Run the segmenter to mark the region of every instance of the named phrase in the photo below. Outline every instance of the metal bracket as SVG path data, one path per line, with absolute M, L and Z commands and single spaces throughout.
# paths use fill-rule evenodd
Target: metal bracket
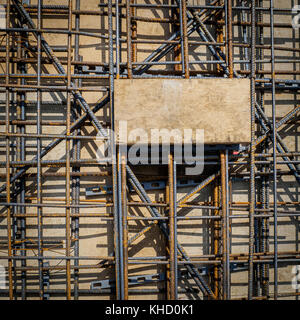
M 91 66 L 83 65 L 81 69 L 82 69 L 82 73 L 86 73 L 91 74 L 91 73 L 98 74 L 103 74 L 105 71 L 103 66 Z
M 162 274 L 157 273 L 156 274 L 142 275 L 138 276 L 134 276 L 128 277 L 128 284 L 130 285 L 134 285 L 157 282 L 165 280 L 165 274 L 161 273 Z M 115 287 L 115 281 L 107 279 L 108 280 L 106 280 L 95 281 L 91 282 L 90 290 L 100 289 L 107 289 Z
M 90 187 L 86 188 L 86 197 L 93 196 L 112 194 L 112 186 L 101 185 L 103 186 L 98 186 Z M 165 181 L 157 180 L 158 181 L 141 182 L 142 185 L 145 190 L 158 190 L 165 189 L 166 187 L 166 183 Z M 177 182 L 177 188 L 182 188 L 195 186 L 199 184 L 201 182 L 190 179 L 179 179 Z M 129 191 L 134 193 L 134 189 L 130 186 L 129 185 Z
M 49 289 L 50 283 L 50 274 L 49 269 L 45 269 L 47 270 L 43 270 L 42 274 L 43 280 L 43 284 L 44 288 L 47 287 L 45 288 Z M 44 292 L 43 297 L 44 300 L 48 300 L 50 299 L 50 295 L 49 294 Z M 43 266 L 48 267 L 49 267 L 49 262 L 43 262 Z
M 161 281 L 165 281 L 166 277 L 165 273 L 158 273 L 154 274 L 142 275 L 132 276 L 128 277 L 128 285 L 140 285 L 138 284 L 144 285 L 148 283 L 155 283 Z M 111 289 L 115 287 L 115 280 L 104 279 L 106 280 L 92 281 L 90 287 L 91 290 L 104 289 Z M 246 263 L 241 265 L 236 263 L 230 263 L 230 272 L 236 272 L 248 270 Z M 178 279 L 183 279 L 187 280 L 192 278 L 190 274 L 185 270 L 178 270 Z M 211 267 L 199 267 L 198 270 L 201 276 L 206 276 L 210 274 Z
M 141 284 L 143 285 L 149 283 L 155 283 L 161 281 L 165 281 L 166 277 L 165 273 L 158 273 L 154 274 L 142 275 L 132 276 L 128 277 L 128 285 L 137 285 Z M 90 288 L 91 290 L 102 289 L 107 289 L 114 288 L 115 286 L 115 281 L 107 279 L 108 280 L 104 280 L 96 281 L 91 282 Z M 188 273 L 184 271 L 178 270 L 178 279 L 190 279 L 191 277 Z M 199 273 L 202 275 L 207 275 L 207 267 L 202 267 L 204 268 L 199 268 Z

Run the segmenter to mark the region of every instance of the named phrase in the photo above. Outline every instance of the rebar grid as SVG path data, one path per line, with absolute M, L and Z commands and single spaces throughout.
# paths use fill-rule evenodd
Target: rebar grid
M 6 26 L 1 29 L 0 72 L 1 119 L 0 144 L 2 157 L 0 163 L 2 223 L 0 261 L 7 264 L 8 290 L 0 290 L 1 296 L 11 299 L 29 299 L 35 295 L 44 300 L 56 296 L 68 299 L 79 299 L 83 296 L 128 299 L 138 296 L 153 295 L 159 299 L 187 297 L 191 299 L 275 299 L 290 297 L 297 299 L 299 292 L 295 290 L 284 291 L 280 289 L 279 273 L 281 268 L 299 264 L 298 230 L 295 236 L 293 250 L 280 249 L 279 219 L 290 218 L 297 230 L 300 202 L 297 192 L 299 181 L 298 119 L 299 61 L 298 30 L 292 27 L 293 14 L 288 6 L 281 8 L 281 1 L 249 0 L 215 0 L 208 4 L 204 1 L 169 0 L 159 3 L 130 0 L 95 2 L 93 10 L 86 9 L 82 0 L 66 0 L 64 4 L 44 6 L 42 0 L 33 1 L 7 0 L 3 5 L 6 16 Z M 183 173 L 184 165 L 178 165 L 170 152 L 168 166 L 151 169 L 128 165 L 115 136 L 108 134 L 107 128 L 114 129 L 114 79 L 179 78 L 251 78 L 251 144 L 238 151 L 230 146 L 219 146 L 206 153 L 204 159 L 206 171 L 196 179 L 197 185 L 184 190 L 183 196 L 178 192 L 179 180 L 188 178 Z M 100 222 L 105 223 L 107 243 L 98 243 L 106 248 L 106 254 L 80 254 L 86 236 L 83 230 Z M 198 241 L 193 245 L 203 247 L 201 254 L 192 254 L 178 238 L 187 222 L 191 228 L 201 225 L 202 232 L 208 232 L 207 249 Z M 247 251 L 236 252 L 232 243 L 235 224 L 247 224 Z M 99 163 L 89 151 L 109 139 L 114 161 Z M 87 198 L 82 194 L 85 187 L 99 183 L 99 179 L 112 189 L 111 196 Z M 232 278 L 236 267 L 247 275 L 247 291 L 235 297 Z M 165 190 L 155 199 L 144 187 L 145 181 L 160 180 L 165 182 Z M 141 244 L 153 237 L 159 239 L 157 255 L 138 254 Z M 94 40 L 99 51 L 92 61 L 85 61 L 83 39 Z M 241 183 L 249 185 L 248 201 L 234 201 L 233 190 Z M 288 200 L 282 200 L 278 185 L 286 177 L 296 192 L 289 191 Z M 282 29 L 292 33 L 289 46 L 279 44 Z M 142 34 L 146 26 L 161 26 L 162 34 Z M 48 27 L 49 22 L 59 18 L 65 22 L 64 27 Z M 95 30 L 92 22 L 97 18 L 101 19 L 102 30 Z M 46 114 L 51 108 L 59 114 L 54 120 Z M 64 192 L 56 191 L 55 181 L 64 185 Z M 64 234 L 48 232 L 63 225 Z M 208 201 L 198 200 L 203 191 L 208 192 Z M 109 287 L 101 288 L 101 281 L 110 279 Z M 144 279 L 154 270 L 155 274 L 150 282 Z M 63 40 L 64 45 L 58 45 L 53 36 Z M 100 282 L 100 286 L 85 286 L 91 282 Z M 290 22 L 281 22 L 281 16 L 290 18 Z M 294 145 L 288 140 L 293 134 L 296 139 Z M 283 108 L 282 96 L 290 108 Z M 51 182 L 53 193 L 46 192 Z M 141 279 L 134 283 L 135 275 Z

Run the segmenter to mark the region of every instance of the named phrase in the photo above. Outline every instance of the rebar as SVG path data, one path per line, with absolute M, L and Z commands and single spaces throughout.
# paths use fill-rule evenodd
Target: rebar
M 79 0 L 47 5 L 41 0 L 31 5 L 19 0 L 6 0 L 6 24 L 0 31 L 3 40 L 0 46 L 0 113 L 0 185 L 1 218 L 6 225 L 0 236 L 0 259 L 7 262 L 8 288 L 0 291 L 0 295 L 10 299 L 51 298 L 55 296 L 77 300 L 85 296 L 93 296 L 128 300 L 140 295 L 152 295 L 173 300 L 185 298 L 191 293 L 198 299 L 237 299 L 237 271 L 247 276 L 247 298 L 240 294 L 239 299 L 264 300 L 299 296 L 299 292 L 283 292 L 280 274 L 299 262 L 298 236 L 291 231 L 299 216 L 300 153 L 297 144 L 300 110 L 298 95 L 300 84 L 298 67 L 300 50 L 293 38 L 290 44 L 280 45 L 281 34 L 297 33 L 289 22 L 279 17 L 293 17 L 289 7 L 271 0 L 268 7 L 262 0 L 240 1 L 225 0 L 199 1 L 195 4 L 185 0 L 175 0 L 153 3 L 130 0 L 109 0 L 89 9 Z M 190 79 L 204 79 L 208 78 L 246 78 L 250 80 L 249 97 L 251 143 L 245 146 L 224 144 L 206 148 L 201 162 L 206 166 L 203 174 L 192 178 L 183 173 L 187 165 L 177 163 L 172 149 L 166 165 L 131 165 L 124 148 L 115 132 L 115 79 Z M 235 240 L 240 226 L 248 228 L 247 244 Z M 105 289 L 93 289 L 92 282 L 107 281 L 111 284 Z M 107 147 L 109 157 L 98 160 L 99 145 Z M 65 289 L 56 285 L 54 273 L 58 273 Z M 283 227 L 288 227 L 289 240 L 282 240 L 282 233 Z M 237 198 L 242 187 L 244 192 L 249 185 L 248 197 Z M 64 24 L 45 28 L 58 17 Z M 93 238 L 97 253 L 87 250 Z M 153 271 L 157 273 L 148 289 L 148 278 Z M 132 280 L 135 276 L 140 280 L 138 290 Z M 93 19 L 100 20 L 101 28 L 95 28 Z M 92 235 L 84 233 L 94 228 L 100 231 Z M 284 247 L 285 241 L 293 242 L 288 250 Z M 81 285 L 90 280 L 91 290 Z M 87 52 L 95 49 L 96 54 L 89 58 Z M 94 187 L 99 193 L 87 196 Z M 148 111 L 147 117 L 161 117 Z M 270 43 L 266 39 L 266 34 L 270 34 Z M 275 280 L 270 282 L 271 271 Z

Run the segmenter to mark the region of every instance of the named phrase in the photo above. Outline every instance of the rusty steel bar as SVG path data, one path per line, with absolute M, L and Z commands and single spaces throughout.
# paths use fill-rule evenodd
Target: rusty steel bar
M 13 266 L 11 258 L 12 256 L 12 237 L 11 230 L 12 232 L 11 219 L 11 208 L 9 205 L 7 208 L 7 227 L 8 249 L 8 271 L 9 299 L 12 300 L 13 298 L 13 283 L 12 266 Z M 6 139 L 6 175 L 7 173 L 6 182 L 6 202 L 10 203 L 11 192 L 10 175 L 10 140 L 8 136 Z M 6 31 L 6 77 L 5 82 L 7 86 L 10 82 L 9 74 L 10 74 L 9 56 L 10 44 L 10 34 Z M 6 87 L 6 108 L 5 112 L 6 130 L 7 134 L 10 130 L 9 122 L 10 120 L 10 91 L 8 87 Z M 6 27 L 9 28 L 10 22 L 10 0 L 7 0 L 6 5 L 7 5 L 6 10 Z
M 136 42 L 132 42 L 135 41 L 137 38 L 137 21 L 138 21 L 135 16 L 136 16 L 137 9 L 134 5 L 136 1 L 137 0 L 130 0 L 131 7 L 131 37 L 132 55 L 132 62 L 136 62 L 137 60 L 137 44 Z
M 80 166 L 78 167 L 73 167 L 73 171 L 69 174 L 73 177 L 73 182 L 72 199 L 75 205 L 79 205 L 80 201 Z M 74 243 L 74 256 L 79 257 L 79 217 L 74 217 L 72 222 L 74 226 L 74 235 L 73 239 Z M 78 300 L 79 296 L 79 269 L 74 268 L 74 300 Z M 73 157 L 75 160 L 79 160 L 81 155 L 81 140 L 73 140 Z M 74 58 L 77 62 L 80 58 L 79 53 L 79 36 L 77 33 L 75 36 L 75 45 Z M 76 31 L 79 31 L 80 25 L 80 20 L 79 15 L 75 15 L 75 27 Z M 73 103 L 77 110 L 77 119 L 81 115 L 81 111 L 79 106 L 78 106 L 74 100 Z M 80 0 L 76 0 L 75 5 L 76 10 L 80 10 Z M 74 131 L 74 135 L 81 135 L 81 130 L 82 129 L 78 128 Z M 82 85 L 80 78 L 79 80 L 75 80 L 75 84 L 78 88 Z M 80 207 L 74 209 L 74 213 L 80 216 Z M 79 261 L 75 259 L 74 263 L 74 267 L 79 266 Z M 75 74 L 77 71 L 78 65 L 75 65 Z M 73 65 L 72 60 L 70 65 Z
M 21 121 L 21 123 L 16 127 L 18 128 L 17 133 L 25 133 L 25 126 L 22 122 L 25 121 L 25 102 L 26 98 L 25 93 L 19 92 L 17 95 L 18 106 L 17 113 L 17 119 Z M 26 39 L 27 34 L 24 33 L 19 35 L 17 39 L 17 58 L 21 60 L 17 64 L 17 71 L 24 75 L 26 72 L 26 63 L 21 62 L 27 55 L 25 51 L 21 46 L 21 39 L 28 40 Z M 20 218 L 20 227 L 19 225 L 21 236 L 22 241 L 21 248 L 22 248 L 21 255 L 26 257 L 26 245 L 25 241 L 26 235 L 26 218 Z M 23 138 L 18 139 L 18 148 L 19 150 L 17 160 L 24 161 L 26 152 L 25 141 L 24 137 Z M 25 177 L 20 178 L 20 194 L 17 199 L 22 203 L 25 203 L 25 196 L 26 194 L 25 189 L 26 183 Z M 26 285 L 27 281 L 26 276 L 26 271 L 22 271 L 21 275 L 22 289 L 22 300 L 26 300 Z M 23 214 L 27 213 L 25 207 L 20 207 L 17 212 Z M 18 84 L 25 84 L 25 79 L 18 79 Z M 26 260 L 24 259 L 21 263 L 21 267 L 26 267 Z M 19 24 L 22 26 L 22 23 Z M 12 124 L 12 121 L 9 122 Z
M 116 0 L 115 9 L 115 21 L 116 37 L 115 35 L 116 41 L 116 64 L 115 62 L 116 68 L 116 79 L 119 79 L 120 77 L 120 60 L 121 56 L 120 35 L 120 7 L 119 0 Z
M 132 71 L 132 42 L 131 44 L 132 38 L 132 29 L 131 10 L 131 0 L 126 0 L 126 25 L 127 45 L 127 66 L 128 78 L 131 79 L 133 74 Z
M 229 71 L 229 78 L 233 78 L 233 45 L 232 47 L 233 42 L 232 17 L 232 0 L 226 0 L 227 6 L 227 31 L 226 35 L 227 45 L 228 67 Z
M 214 256 L 219 254 L 220 236 L 220 223 L 217 219 L 212 221 L 213 225 L 213 252 Z M 218 300 L 219 296 L 220 298 L 220 279 L 219 281 L 220 275 L 220 271 L 218 265 L 216 265 L 215 264 L 213 273 L 214 285 L 214 294 Z M 219 179 L 217 179 L 214 184 L 213 199 L 213 204 L 215 207 L 219 207 L 220 199 L 220 194 Z M 214 214 L 215 216 L 219 216 L 219 209 L 214 209 Z
M 122 212 L 123 234 L 123 246 L 124 276 L 124 300 L 128 300 L 128 229 L 127 198 L 127 193 L 126 172 L 126 160 L 125 156 L 121 154 L 121 161 L 122 189 Z
M 182 58 L 181 53 L 183 50 L 183 39 L 181 36 L 179 40 L 166 40 L 169 42 L 163 42 L 160 40 L 158 40 L 157 44 L 163 44 L 161 43 L 167 44 L 165 43 L 172 44 L 176 44 L 176 46 L 174 46 L 174 61 L 182 64 L 174 64 L 174 70 L 180 72 L 184 71 L 184 62 Z M 181 13 L 183 12 L 180 13 L 181 8 L 172 8 L 171 10 L 171 14 L 172 18 L 174 21 L 174 23 L 172 23 L 172 32 L 176 34 L 180 33 L 182 34 L 181 29 L 182 31 L 182 20 Z M 144 43 L 153 43 L 148 41 Z M 135 41 L 139 41 L 141 40 L 137 40 Z
M 221 152 L 220 156 L 221 164 L 221 190 L 222 212 L 222 246 L 223 250 L 222 252 L 223 274 L 223 300 L 230 300 L 230 270 L 229 253 L 230 255 L 229 248 L 229 219 L 228 196 L 228 150 Z
M 42 204 L 42 184 L 41 171 L 42 173 L 41 164 L 41 139 L 37 137 L 37 204 Z M 42 207 L 38 206 L 37 209 L 37 217 L 38 239 L 38 254 L 41 258 L 43 255 L 43 234 Z M 41 34 L 37 34 L 37 84 L 39 87 L 41 84 L 41 40 Z M 38 88 L 37 93 L 37 135 L 41 135 L 41 107 L 42 93 Z M 40 299 L 43 300 L 44 298 L 44 289 L 42 269 L 43 265 L 43 258 L 38 260 L 39 268 L 39 277 Z M 38 0 L 38 19 L 37 24 L 38 28 L 41 28 L 42 18 L 41 13 L 41 9 L 42 1 Z
M 173 191 L 174 211 L 174 245 L 175 249 L 174 258 L 174 266 L 175 272 L 174 270 L 175 276 L 175 300 L 179 299 L 178 298 L 178 270 L 179 272 L 178 265 L 178 250 L 176 250 L 177 246 L 178 246 L 177 241 L 178 237 L 177 228 L 178 221 L 177 210 L 177 163 L 175 158 L 173 156 L 173 176 L 174 186 Z
M 176 293 L 176 287 L 175 278 L 177 277 L 175 265 L 175 251 L 177 251 L 175 245 L 175 220 L 174 209 L 175 211 L 174 204 L 175 204 L 174 193 L 174 165 L 173 155 L 169 154 L 168 164 L 169 184 L 169 240 L 169 253 L 170 257 L 169 261 L 170 277 L 170 300 L 175 300 Z
M 251 71 L 251 79 L 250 77 L 251 85 L 251 91 L 250 95 L 251 103 L 251 133 L 250 156 L 250 191 L 249 189 L 250 197 L 249 224 L 249 261 L 248 284 L 248 299 L 251 300 L 253 296 L 253 263 L 254 241 L 254 223 L 255 197 L 255 166 L 254 162 L 255 144 L 255 100 L 256 102 L 255 93 L 255 61 L 256 57 L 255 52 L 256 37 L 255 18 L 255 0 L 252 0 L 251 4 L 252 8 L 251 15 Z
M 117 239 L 117 247 L 115 248 L 119 250 L 119 260 L 120 294 L 120 300 L 125 300 L 125 288 L 126 282 L 125 278 L 126 272 L 123 270 L 126 265 L 128 268 L 128 261 L 124 262 L 124 253 L 123 246 L 124 242 L 123 237 L 124 232 L 123 231 L 123 209 L 122 190 L 123 186 L 122 175 L 122 151 L 120 145 L 116 145 L 117 159 L 117 167 L 116 165 L 117 173 L 117 183 L 114 187 L 117 194 L 117 208 L 118 212 L 117 221 L 117 226 L 116 230 L 117 234 L 116 241 Z M 125 164 L 124 163 L 126 169 L 126 162 Z
M 166 298 L 167 300 L 171 300 L 171 288 L 170 263 L 168 263 L 165 270 L 166 274 Z M 134 240 L 134 241 L 146 232 L 152 227 L 158 224 L 159 220 L 154 220 L 151 225 L 145 227 L 138 233 L 131 239 Z M 168 180 L 166 181 L 165 196 L 165 202 L 170 205 L 170 192 L 169 175 L 169 171 L 168 173 Z M 166 241 L 165 245 L 165 249 L 166 255 L 170 255 L 170 250 L 168 241 Z M 169 217 L 163 217 L 161 218 L 165 218 L 166 221 L 170 219 Z
M 186 0 L 179 0 L 180 6 L 180 16 L 181 46 L 181 58 L 183 61 L 183 68 L 182 72 L 184 73 L 184 77 L 188 79 L 189 77 L 189 59 L 188 44 L 187 23 L 187 17 Z
M 71 254 L 71 234 L 70 223 L 71 225 L 70 216 L 71 192 L 70 163 L 70 140 L 66 138 L 66 201 L 66 257 L 69 257 Z M 69 88 L 71 85 L 71 62 L 72 38 L 71 33 L 68 34 L 67 45 L 68 50 L 67 57 L 68 61 L 67 70 L 67 84 Z M 71 133 L 70 130 L 71 122 L 71 94 L 69 90 L 67 93 L 67 102 L 66 125 L 66 134 L 68 137 Z M 66 296 L 67 300 L 71 300 L 71 276 L 70 261 L 69 258 L 66 262 Z M 68 20 L 68 30 L 71 31 L 72 27 L 72 0 L 68 0 L 69 11 Z
M 120 228 L 122 228 L 120 195 L 121 193 L 119 181 L 119 174 L 117 166 L 118 161 L 119 149 L 117 154 L 116 139 L 114 132 L 115 128 L 114 117 L 114 66 L 113 33 L 112 12 L 113 14 L 112 6 L 113 8 L 112 0 L 108 0 L 108 19 L 109 41 L 109 94 L 111 126 L 110 141 L 110 146 L 112 166 L 113 197 L 114 225 L 114 251 L 115 259 L 116 295 L 116 300 L 124 299 L 124 284 L 122 271 L 123 269 L 122 259 L 120 264 L 120 255 L 123 256 L 123 252 L 120 251 L 122 243 L 122 236 Z
M 276 122 L 276 102 L 275 73 L 275 64 L 274 59 L 275 61 L 274 42 L 274 20 L 273 7 L 274 5 L 273 0 L 270 0 L 270 18 L 271 50 L 271 60 L 272 82 L 272 132 L 273 154 L 273 193 L 274 201 L 273 199 L 274 205 L 274 300 L 278 300 L 278 235 L 277 202 L 277 165 L 276 150 L 277 133 Z
M 223 26 L 217 24 L 216 29 L 216 43 L 219 43 L 220 49 L 223 53 L 223 48 L 225 45 L 224 41 Z M 217 21 L 222 19 L 222 12 L 220 11 L 221 12 L 216 12 L 216 13 L 215 17 Z M 217 64 L 217 72 L 220 73 L 221 73 L 222 69 L 220 65 L 221 64 Z M 215 45 L 215 43 L 214 42 L 210 42 L 211 45 Z

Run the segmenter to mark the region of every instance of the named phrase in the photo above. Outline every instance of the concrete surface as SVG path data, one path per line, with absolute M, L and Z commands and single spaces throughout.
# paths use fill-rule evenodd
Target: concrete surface
M 211 144 L 219 144 L 249 143 L 251 139 L 250 132 L 250 79 L 194 79 L 190 80 L 180 79 L 136 79 L 132 80 L 126 79 L 115 80 L 115 117 L 117 132 L 119 132 L 119 121 L 127 121 L 127 128 L 128 144 L 133 144 L 137 142 L 147 144 L 152 136 L 155 141 L 163 142 L 161 137 L 153 129 L 162 130 L 160 129 L 174 130 L 173 142 L 181 142 L 184 129 L 193 129 L 192 143 L 196 143 L 196 129 L 204 130 L 204 143 Z M 149 140 L 145 139 L 144 135 L 137 137 L 131 132 L 137 129 L 143 129 L 147 134 Z M 119 142 L 124 144 L 123 137 L 119 137 Z

